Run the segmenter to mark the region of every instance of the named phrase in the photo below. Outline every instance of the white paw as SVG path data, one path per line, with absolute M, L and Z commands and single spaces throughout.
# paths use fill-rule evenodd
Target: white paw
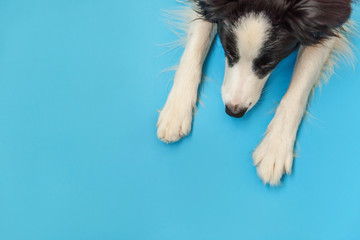
M 259 177 L 263 180 L 264 184 L 268 183 L 273 186 L 275 185 L 279 185 L 282 177 L 284 173 L 290 174 L 294 157 L 294 143 L 295 139 L 293 135 L 284 130 L 286 122 L 279 121 L 276 126 L 272 126 L 269 130 L 267 134 L 259 145 L 256 149 L 253 154 L 253 160 L 256 167 Z
M 193 112 L 193 108 L 192 104 L 188 104 L 184 102 L 182 98 L 174 98 L 170 97 L 160 114 L 157 125 L 158 129 L 157 134 L 160 140 L 166 143 L 170 143 L 175 142 L 179 140 L 190 133 L 191 129 L 192 120 Z

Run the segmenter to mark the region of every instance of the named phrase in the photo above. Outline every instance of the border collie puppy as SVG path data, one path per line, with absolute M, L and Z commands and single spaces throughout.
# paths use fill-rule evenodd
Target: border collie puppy
M 346 38 L 346 24 L 351 14 L 351 0 L 192 0 L 189 5 L 189 25 L 187 31 L 186 46 L 177 71 L 172 89 L 165 105 L 160 114 L 157 125 L 158 129 L 157 133 L 160 140 L 169 143 L 177 141 L 188 134 L 191 130 L 193 111 L 197 101 L 198 87 L 201 81 L 203 64 L 216 33 L 219 35 L 226 57 L 226 65 L 224 81 L 222 88 L 222 96 L 227 114 L 233 117 L 240 118 L 253 108 L 259 99 L 267 79 L 279 62 L 300 47 L 291 83 L 285 95 L 281 101 L 263 139 L 253 154 L 253 160 L 260 178 L 266 183 L 273 185 L 279 184 L 284 173 L 290 174 L 294 156 L 294 145 L 299 127 L 306 109 L 309 97 L 321 76 L 326 66 L 333 68 L 331 58 L 337 50 L 349 51 L 349 43 Z

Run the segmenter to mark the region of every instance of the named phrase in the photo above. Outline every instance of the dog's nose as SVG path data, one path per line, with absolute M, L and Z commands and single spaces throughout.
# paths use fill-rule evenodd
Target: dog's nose
M 230 105 L 226 105 L 226 112 L 229 116 L 237 118 L 240 118 L 244 116 L 248 109 L 249 108 L 238 106 L 240 105 L 236 105 L 228 104 Z

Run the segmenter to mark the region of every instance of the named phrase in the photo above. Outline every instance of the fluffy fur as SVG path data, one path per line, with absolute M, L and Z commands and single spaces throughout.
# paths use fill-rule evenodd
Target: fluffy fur
M 345 0 L 194 0 L 190 3 L 186 16 L 189 21 L 189 25 L 186 29 L 186 47 L 175 76 L 174 84 L 164 107 L 160 114 L 157 126 L 159 139 L 168 143 L 177 141 L 188 134 L 191 129 L 192 118 L 202 74 L 202 66 L 217 31 L 223 46 L 226 58 L 226 66 L 222 94 L 226 112 L 230 116 L 240 118 L 257 103 L 267 79 L 277 64 L 300 46 L 298 57 L 290 86 L 278 107 L 275 115 L 267 130 L 266 135 L 252 155 L 259 176 L 264 182 L 273 185 L 278 185 L 284 173 L 291 173 L 294 154 L 294 145 L 298 129 L 305 112 L 309 97 L 313 89 L 319 82 L 321 76 L 331 77 L 335 60 L 343 53 L 351 57 L 351 51 L 350 44 L 346 37 L 350 30 L 349 25 L 346 25 L 351 13 L 351 0 Z

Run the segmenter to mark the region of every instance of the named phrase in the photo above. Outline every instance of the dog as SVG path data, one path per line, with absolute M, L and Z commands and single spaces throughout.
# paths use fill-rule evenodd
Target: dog
M 289 88 L 279 104 L 274 117 L 269 126 L 263 139 L 252 155 L 259 176 L 265 184 L 279 185 L 282 175 L 291 173 L 294 156 L 294 146 L 299 126 L 302 120 L 313 89 L 317 84 L 326 69 L 333 69 L 334 62 L 333 57 L 338 51 L 350 52 L 349 42 L 346 37 L 350 30 L 347 26 L 352 10 L 352 0 L 192 0 L 189 4 L 189 9 L 188 15 L 190 19 L 187 31 L 186 46 L 174 79 L 174 83 L 165 105 L 161 111 L 157 124 L 157 134 L 159 139 L 167 143 L 176 142 L 191 132 L 193 113 L 197 100 L 198 89 L 202 76 L 202 67 L 215 35 L 218 34 L 225 53 L 226 68 L 222 90 L 222 96 L 225 107 L 225 111 L 230 117 L 240 118 L 253 108 L 258 101 L 269 76 L 279 62 L 298 49 L 298 55 L 292 79 Z

